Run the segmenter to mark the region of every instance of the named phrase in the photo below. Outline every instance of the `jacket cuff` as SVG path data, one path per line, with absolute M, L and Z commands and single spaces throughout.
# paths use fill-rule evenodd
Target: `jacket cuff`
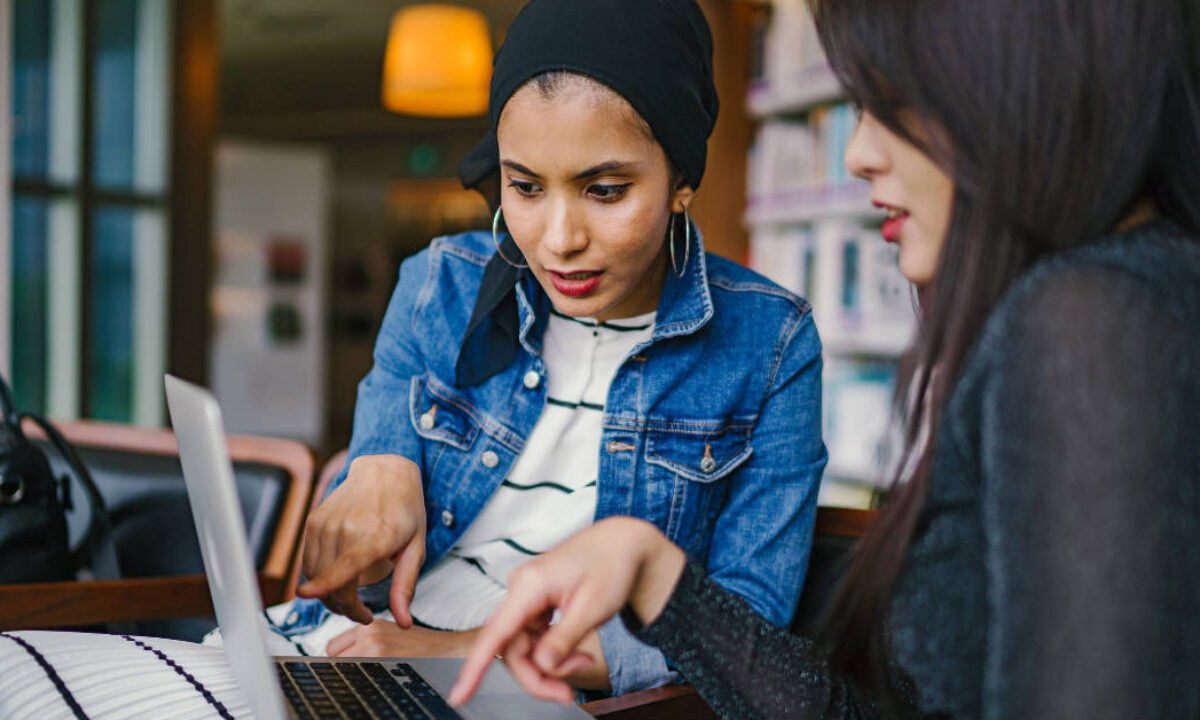
M 389 574 L 383 579 L 374 584 L 358 587 L 358 594 L 362 602 L 374 613 L 382 612 L 390 607 L 390 592 L 393 575 Z
M 613 696 L 638 690 L 666 685 L 679 682 L 680 675 L 670 668 L 662 652 L 638 640 L 624 625 L 622 619 L 618 614 L 601 626 L 598 631 L 604 656 L 608 666 Z

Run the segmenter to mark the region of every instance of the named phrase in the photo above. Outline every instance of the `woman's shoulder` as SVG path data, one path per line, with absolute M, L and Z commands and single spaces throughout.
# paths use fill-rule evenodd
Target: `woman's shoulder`
M 494 251 L 491 247 L 491 234 L 484 232 L 468 232 L 437 237 L 428 246 L 402 261 L 400 276 L 401 290 L 407 283 L 414 292 L 420 286 L 428 296 L 434 290 L 442 291 L 458 289 L 473 296 L 477 290 L 485 267 Z
M 1041 348 L 1045 353 L 1059 352 L 1065 345 L 1092 346 L 1099 352 L 1113 343 L 1159 342 L 1168 338 L 1200 337 L 1200 238 L 1193 237 L 1171 222 L 1160 220 L 1100 239 L 1086 245 L 1037 262 L 1011 285 L 992 310 L 964 371 L 967 376 L 1004 360 L 1013 351 L 1027 352 Z
M 490 231 L 472 231 L 435 238 L 424 252 L 429 254 L 431 260 L 443 261 L 448 260 L 465 265 L 463 269 L 477 268 L 480 273 L 495 252 Z
M 811 308 L 806 300 L 755 271 L 725 258 L 706 252 L 705 257 L 710 292 L 716 305 L 730 305 L 746 311 L 761 311 L 778 313 L 807 315 L 811 313 Z
M 482 281 L 485 266 L 490 259 L 490 233 L 471 232 L 437 237 L 426 247 L 402 261 L 392 299 L 392 305 L 401 308 L 417 322 L 424 325 L 450 325 L 448 332 L 460 333 L 470 315 Z
M 1168 312 L 1195 303 L 1200 296 L 1200 238 L 1192 236 L 1170 221 L 1158 220 L 1118 233 L 1038 262 L 1020 277 L 1000 300 L 994 313 L 1000 325 L 1019 316 L 1042 322 L 1071 311 L 1088 315 L 1122 312 Z

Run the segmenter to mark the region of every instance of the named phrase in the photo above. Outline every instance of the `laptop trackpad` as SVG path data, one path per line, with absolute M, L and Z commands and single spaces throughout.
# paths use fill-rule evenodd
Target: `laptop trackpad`
M 500 661 L 496 661 L 489 668 L 478 693 L 460 712 L 472 720 L 511 720 L 517 716 L 525 720 L 588 720 L 591 716 L 577 706 L 566 706 L 532 698 L 520 688 Z M 463 661 L 455 658 L 414 658 L 406 660 L 444 697 L 453 685 Z

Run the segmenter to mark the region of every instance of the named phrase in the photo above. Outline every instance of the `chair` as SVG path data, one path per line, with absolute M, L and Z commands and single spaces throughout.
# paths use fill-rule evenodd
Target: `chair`
M 136 620 L 133 630 L 140 634 L 196 640 L 212 626 L 212 606 L 183 480 L 173 431 L 87 421 L 57 423 L 64 436 L 75 446 L 98 486 L 109 511 L 122 577 L 116 580 L 0 585 L 0 629 L 83 627 Z M 245 436 L 229 436 L 228 445 L 265 604 L 273 604 L 289 598 L 298 572 L 297 549 L 310 500 L 314 465 L 310 451 L 296 441 Z M 89 519 L 83 502 L 67 519 L 73 542 L 78 543 Z M 56 475 L 70 474 L 55 452 L 46 451 Z M 26 433 L 37 442 L 44 437 L 27 422 Z M 72 487 L 72 497 L 82 498 L 82 487 Z
M 791 631 L 810 636 L 817 627 L 826 604 L 843 572 L 845 556 L 856 540 L 866 532 L 878 512 L 821 506 L 817 512 L 812 548 L 804 586 L 791 626 Z M 644 690 L 586 703 L 582 708 L 595 717 L 605 720 L 714 720 L 719 717 L 703 700 L 691 685 L 683 684 Z
M 312 492 L 310 502 L 306 514 L 306 518 L 312 514 L 328 494 L 333 482 L 345 466 L 348 458 L 348 449 L 343 449 L 330 458 L 323 464 Z M 292 598 L 298 585 L 302 567 L 303 551 L 303 536 L 299 540 L 294 567 L 286 588 L 287 599 Z
M 334 480 L 341 472 L 345 466 L 348 458 L 348 449 L 343 449 L 326 461 L 321 470 L 313 493 L 311 505 L 309 509 L 310 514 L 320 503 L 328 492 Z

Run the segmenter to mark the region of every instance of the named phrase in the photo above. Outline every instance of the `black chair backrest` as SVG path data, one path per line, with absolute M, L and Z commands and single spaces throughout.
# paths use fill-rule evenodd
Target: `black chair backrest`
M 122 576 L 128 578 L 205 573 L 178 456 L 83 447 L 78 449 L 102 495 L 109 512 Z M 234 462 L 235 480 L 256 567 L 263 568 L 269 554 L 291 478 L 286 469 L 261 463 Z M 196 641 L 216 625 L 212 618 L 174 618 L 165 620 L 141 621 L 134 624 L 138 634 Z M 68 529 L 73 547 L 78 544 L 89 521 L 87 504 L 76 501 L 74 511 L 68 514 Z M 52 452 L 48 452 L 55 475 L 70 475 L 65 463 Z M 83 491 L 73 481 L 72 496 Z
M 826 607 L 831 601 L 840 581 L 846 570 L 851 551 L 860 537 L 864 535 L 878 514 L 878 510 L 864 510 L 830 507 L 819 507 L 817 513 L 816 524 L 804 586 L 790 628 L 795 633 L 808 637 L 815 637 L 820 627 Z
M 823 614 L 844 573 L 849 552 L 858 538 L 836 535 L 817 534 L 813 539 L 808 568 L 802 592 L 790 628 L 793 633 L 807 637 L 815 637 L 821 623 Z

